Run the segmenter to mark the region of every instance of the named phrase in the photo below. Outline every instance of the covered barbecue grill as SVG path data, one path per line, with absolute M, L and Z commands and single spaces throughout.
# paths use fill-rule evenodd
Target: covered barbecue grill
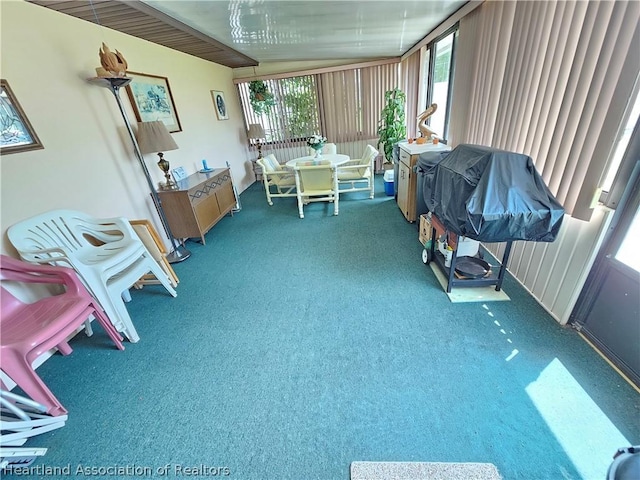
M 441 158 L 419 163 L 423 183 L 422 192 L 426 206 L 432 214 L 434 239 L 439 232 L 437 226 L 449 236 L 452 232 L 455 244 L 458 237 L 465 237 L 482 242 L 507 242 L 499 270 L 492 272 L 491 266 L 485 262 L 486 269 L 478 275 L 465 276 L 461 265 L 456 269 L 457 255 L 455 247 L 452 253 L 450 265 L 446 265 L 435 251 L 434 241 L 422 260 L 429 264 L 432 258 L 448 277 L 446 290 L 449 294 L 453 285 L 475 286 L 494 285 L 500 290 L 513 240 L 540 241 L 551 242 L 555 240 L 562 223 L 564 209 L 554 197 L 536 170 L 530 156 L 477 145 L 461 144 Z M 466 262 L 479 260 L 462 257 Z M 461 279 L 455 273 L 463 274 Z
M 555 240 L 563 219 L 564 209 L 551 193 L 536 170 L 532 160 L 529 156 L 478 145 L 462 144 L 453 149 L 450 153 L 424 173 L 423 196 L 428 209 L 435 214 L 448 230 L 465 237 L 484 242 L 499 242 L 519 240 L 551 242 Z

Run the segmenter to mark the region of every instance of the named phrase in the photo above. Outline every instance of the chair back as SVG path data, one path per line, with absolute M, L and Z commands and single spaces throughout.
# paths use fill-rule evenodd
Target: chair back
M 320 161 L 299 163 L 294 167 L 299 176 L 300 183 L 299 187 L 302 192 L 313 190 L 330 190 L 334 189 L 335 179 L 335 169 L 329 160 L 322 160 Z
M 65 285 L 66 289 L 78 290 L 83 291 L 85 288 L 72 269 L 58 266 L 33 264 L 7 256 L 3 254 L 0 257 L 0 283 L 11 282 L 15 282 L 27 284 L 58 284 Z M 16 304 L 24 305 L 25 303 L 17 299 L 8 291 L 3 286 L 2 311 L 6 313 L 5 305 L 13 305 L 11 298 L 15 299 Z
M 362 156 L 362 163 L 364 164 L 369 163 L 373 163 L 373 162 L 378 155 L 379 153 L 373 146 L 369 145 L 367 145 Z
M 357 174 L 363 177 L 367 175 L 371 175 L 374 170 L 374 161 L 379 153 L 373 146 L 367 145 L 364 151 L 361 160 L 357 163 L 363 167 L 357 170 Z
M 85 289 L 73 270 L 65 267 L 59 267 L 48 265 L 40 265 L 32 264 L 4 255 L 0 255 L 0 283 L 11 282 L 15 282 L 25 284 L 63 284 L 66 291 L 72 291 L 73 293 L 84 292 Z M 2 312 L 0 316 L 0 323 L 11 315 L 24 307 L 30 301 L 24 302 L 16 297 L 2 285 L 0 285 L 0 308 Z
M 122 233 L 100 231 L 99 225 L 91 216 L 81 212 L 69 210 L 52 210 L 24 220 L 10 227 L 7 232 L 9 239 L 24 260 L 36 263 L 68 260 L 69 255 L 81 255 L 84 250 L 93 249 L 102 243 L 114 242 L 123 238 Z
M 321 149 L 320 150 L 322 154 L 337 154 L 337 147 L 335 143 L 325 143 Z M 308 152 L 310 156 L 315 156 L 316 152 L 316 151 L 313 147 L 308 147 Z
M 263 172 L 271 173 L 282 170 L 282 166 L 281 165 L 273 154 L 270 154 L 262 158 L 256 160 L 256 162 L 263 168 Z
M 333 154 L 337 154 L 337 147 L 335 143 L 326 143 L 321 150 L 322 154 L 328 154 L 326 155 Z

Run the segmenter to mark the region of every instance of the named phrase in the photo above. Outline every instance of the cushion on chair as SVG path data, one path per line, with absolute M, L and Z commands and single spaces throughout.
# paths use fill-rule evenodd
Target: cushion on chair
M 282 170 L 282 166 L 280 164 L 273 154 L 270 154 L 264 157 L 263 156 L 262 162 L 268 171 L 271 172 Z
M 284 169 L 273 154 L 268 155 L 256 161 L 263 169 L 263 173 L 265 176 L 265 181 L 270 185 L 281 187 L 287 187 L 295 185 L 295 181 L 293 173 Z
M 366 179 L 370 177 L 370 171 L 369 167 L 363 167 L 350 170 L 339 170 L 339 176 L 340 180 L 345 181 L 355 180 L 360 179 Z

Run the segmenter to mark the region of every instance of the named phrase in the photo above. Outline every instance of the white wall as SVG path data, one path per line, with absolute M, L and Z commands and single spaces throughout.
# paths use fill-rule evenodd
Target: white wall
M 2 0 L 0 10 L 1 42 L 0 74 L 9 84 L 43 144 L 45 149 L 1 156 L 0 177 L 2 252 L 16 256 L 6 236 L 6 229 L 17 221 L 50 209 L 63 208 L 77 209 L 96 216 L 120 216 L 151 219 L 162 233 L 141 167 L 133 154 L 133 148 L 115 99 L 108 89 L 91 84 L 85 79 L 95 76 L 95 68 L 100 65 L 98 52 L 102 42 L 124 54 L 131 71 L 168 77 L 183 131 L 172 135 L 180 148 L 165 154 L 172 167 L 184 166 L 189 174 L 201 168 L 201 159 L 207 159 L 210 167 L 222 167 L 229 161 L 239 192 L 254 181 L 243 120 L 231 69 L 19 0 Z M 217 121 L 210 91 L 216 89 L 225 93 L 230 120 Z M 164 178 L 155 154 L 147 154 L 145 158 L 155 184 Z M 135 117 L 124 88 L 121 95 L 130 120 L 135 126 Z

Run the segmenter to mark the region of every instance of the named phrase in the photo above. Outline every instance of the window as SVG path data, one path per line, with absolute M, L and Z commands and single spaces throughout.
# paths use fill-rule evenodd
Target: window
M 638 272 L 640 272 L 640 253 L 637 247 L 637 240 L 640 233 L 640 209 L 637 210 L 631 225 L 628 230 L 621 245 L 614 257 L 621 262 L 629 266 Z
M 248 128 L 248 124 L 261 124 L 265 132 L 267 143 L 285 143 L 293 141 L 303 140 L 313 134 L 318 133 L 320 124 L 317 89 L 314 75 L 308 75 L 278 79 L 272 79 L 263 81 L 268 91 L 273 97 L 272 105 L 259 114 L 252 108 L 250 98 L 249 83 L 238 84 L 240 95 L 242 101 Z
M 453 71 L 456 39 L 458 32 L 458 23 L 456 25 L 427 45 L 425 68 L 428 72 L 425 76 L 425 85 L 426 97 L 425 110 L 431 103 L 436 103 L 438 107 L 435 113 L 430 117 L 429 122 L 431 129 L 437 132 L 445 141 L 448 137 L 450 105 L 454 72 Z
M 379 138 L 377 133 L 379 116 L 383 106 L 385 92 L 398 86 L 399 78 L 399 62 L 393 59 L 382 63 L 354 68 L 339 68 L 335 70 L 281 78 L 269 78 L 238 82 L 237 87 L 247 128 L 252 124 L 261 124 L 264 130 L 266 141 L 260 143 L 281 162 L 304 155 L 307 149 L 306 139 L 315 133 L 327 137 L 329 142 L 339 144 L 340 151 L 358 159 L 367 144 L 373 144 Z M 252 91 L 254 102 L 262 98 L 262 108 L 252 107 Z M 250 148 L 256 148 L 256 143 L 250 142 Z M 417 101 L 412 104 L 417 107 Z
M 613 184 L 625 152 L 629 144 L 634 129 L 640 118 L 640 94 L 638 94 L 631 112 L 624 128 L 620 139 L 618 140 L 611 163 L 607 171 L 607 174 L 602 186 L 603 191 L 609 192 Z

